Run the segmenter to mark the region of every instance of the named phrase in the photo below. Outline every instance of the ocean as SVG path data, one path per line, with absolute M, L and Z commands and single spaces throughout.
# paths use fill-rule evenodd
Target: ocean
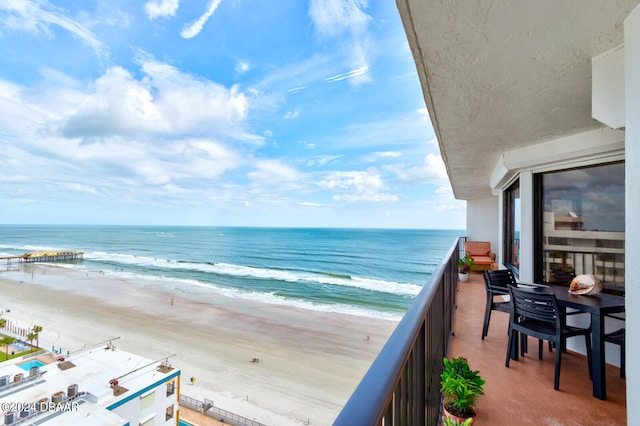
M 464 235 L 464 231 L 436 230 L 216 227 L 125 226 L 0 225 L 0 257 L 34 251 L 84 250 L 84 259 L 76 262 L 55 262 L 56 266 L 82 271 L 96 271 L 133 281 L 151 281 L 158 287 L 185 293 L 206 291 L 234 297 L 315 310 L 398 320 L 402 316 L 457 237 Z M 7 269 L 6 265 L 0 263 L 0 269 Z

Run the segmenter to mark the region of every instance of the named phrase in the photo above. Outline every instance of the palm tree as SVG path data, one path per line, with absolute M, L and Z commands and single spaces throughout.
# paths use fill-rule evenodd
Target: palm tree
M 30 347 L 31 345 L 30 351 L 33 351 L 33 343 L 32 345 L 33 340 L 37 338 L 38 337 L 37 333 L 31 332 L 26 337 L 26 338 L 30 343 Z
M 16 339 L 10 336 L 6 336 L 1 339 L 0 340 L 0 345 L 4 345 L 5 347 L 5 360 L 8 359 L 8 350 L 10 345 L 14 343 L 15 343 Z
M 36 346 L 39 347 L 39 332 L 41 332 L 43 328 L 43 327 L 38 325 L 34 325 L 33 328 L 33 333 L 37 334 L 36 335 Z

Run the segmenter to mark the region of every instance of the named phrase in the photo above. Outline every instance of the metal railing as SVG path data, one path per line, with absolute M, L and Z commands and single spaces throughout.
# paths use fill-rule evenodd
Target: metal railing
M 461 238 L 449 250 L 446 256 L 433 273 L 391 336 L 334 422 L 334 426 L 369 425 L 439 425 L 441 404 L 440 379 L 443 358 L 447 355 L 455 300 L 457 281 L 457 263 L 459 258 Z
M 204 402 L 185 395 L 181 394 L 179 398 L 179 404 L 200 412 L 208 416 L 229 424 L 236 426 L 266 426 L 263 424 L 246 418 L 220 408 L 214 406 L 212 401 L 205 398 Z

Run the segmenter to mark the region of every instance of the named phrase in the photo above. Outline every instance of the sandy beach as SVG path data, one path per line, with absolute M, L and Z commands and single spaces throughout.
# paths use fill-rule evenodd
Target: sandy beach
M 268 425 L 330 425 L 397 324 L 393 321 L 314 311 L 221 296 L 205 291 L 198 293 L 173 292 L 155 287 L 153 281 L 136 280 L 135 282 L 113 277 L 106 271 L 80 272 L 54 266 L 23 265 L 20 271 L 4 271 L 0 273 L 0 308 L 10 308 L 3 317 L 44 326 L 40 336 L 40 346 L 49 350 L 53 345 L 66 353 L 115 337 L 116 346 L 154 360 L 169 358 L 169 362 L 182 370 L 181 393 L 201 400 L 210 398 L 216 406 Z M 250 362 L 255 355 L 261 362 Z M 190 384 L 190 377 L 195 377 L 195 384 Z

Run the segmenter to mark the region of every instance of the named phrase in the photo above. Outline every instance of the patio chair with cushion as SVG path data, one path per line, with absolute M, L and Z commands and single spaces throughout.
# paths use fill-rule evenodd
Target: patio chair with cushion
M 476 271 L 490 270 L 493 266 L 497 255 L 491 251 L 491 243 L 482 241 L 465 241 L 465 253 L 469 255 L 475 261 L 475 267 L 471 270 Z
M 586 347 L 589 373 L 589 378 L 592 379 L 591 358 L 591 328 L 582 328 L 569 326 L 561 319 L 561 315 L 555 295 L 551 293 L 546 293 L 542 289 L 530 290 L 519 289 L 509 285 L 511 300 L 511 306 L 507 352 L 505 366 L 509 367 L 510 358 L 518 359 L 517 341 L 520 333 L 524 342 L 528 335 L 540 339 L 539 350 L 539 359 L 542 359 L 542 340 L 553 342 L 558 349 L 555 354 L 555 366 L 554 389 L 558 391 L 561 363 L 561 358 L 566 338 L 584 335 Z M 520 355 L 524 356 L 524 345 L 521 341 Z

